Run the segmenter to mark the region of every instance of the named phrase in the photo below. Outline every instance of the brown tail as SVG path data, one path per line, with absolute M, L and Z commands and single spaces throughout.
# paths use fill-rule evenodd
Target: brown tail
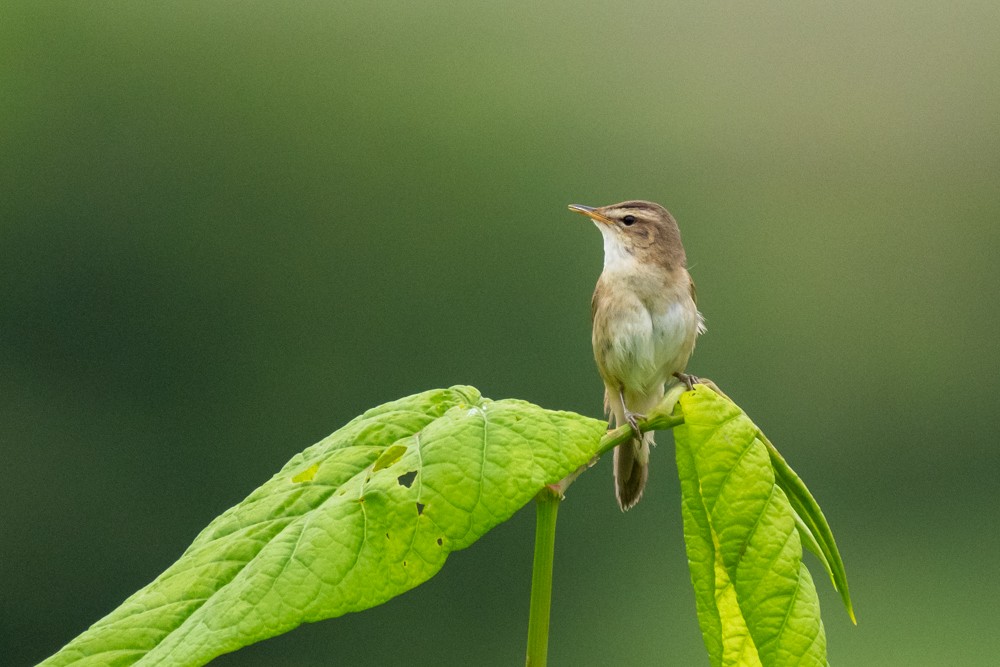
M 641 500 L 648 478 L 649 449 L 652 442 L 652 433 L 647 433 L 641 438 L 634 438 L 618 446 L 614 451 L 614 471 L 615 487 L 618 503 L 622 511 L 626 511 L 637 504 Z

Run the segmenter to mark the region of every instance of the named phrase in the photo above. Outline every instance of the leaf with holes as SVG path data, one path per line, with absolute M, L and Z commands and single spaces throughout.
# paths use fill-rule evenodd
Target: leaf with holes
M 213 520 L 172 567 L 42 664 L 49 665 L 201 665 L 219 655 L 311 622 L 373 607 L 424 582 L 439 571 L 450 552 L 468 547 L 493 527 L 509 518 L 545 485 L 556 482 L 592 458 L 606 429 L 606 422 L 566 412 L 549 411 L 523 401 L 486 399 L 469 386 L 420 393 L 370 410 L 295 457 L 284 468 L 242 502 Z
M 836 562 L 835 584 L 842 574 L 842 563 L 818 506 L 790 468 L 780 468 L 777 480 L 768 446 L 756 426 L 736 405 L 702 384 L 679 399 L 685 423 L 675 429 L 677 463 L 681 482 L 685 540 L 696 597 L 698 617 L 712 665 L 739 666 L 826 665 L 826 642 L 814 583 L 802 560 L 801 534 L 807 537 L 807 544 L 831 555 L 822 562 L 827 569 Z M 791 488 L 796 479 L 800 486 L 792 503 L 782 487 Z M 797 514 L 798 508 L 810 514 L 804 519 Z M 814 528 L 823 544 L 817 545 Z M 846 592 L 846 577 L 841 590 Z

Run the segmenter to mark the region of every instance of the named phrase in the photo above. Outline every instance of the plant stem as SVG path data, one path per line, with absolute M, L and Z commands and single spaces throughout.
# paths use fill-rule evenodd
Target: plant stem
M 550 617 L 556 522 L 559 506 L 569 485 L 601 456 L 634 436 L 631 427 L 626 425 L 609 432 L 603 437 L 597 454 L 589 464 L 585 464 L 556 484 L 546 486 L 536 496 L 536 526 L 526 659 L 526 667 L 545 667 L 547 663 L 548 635 Z M 678 384 L 670 389 L 661 402 L 639 425 L 642 432 L 671 428 L 683 422 L 683 416 L 674 411 L 678 399 L 685 389 L 684 385 Z
M 556 522 L 558 511 L 562 496 L 546 486 L 536 497 L 536 520 L 535 547 L 532 573 L 526 667 L 545 667 L 547 661 L 548 635 L 550 615 Z
M 642 432 L 671 429 L 684 422 L 683 414 L 675 410 L 676 406 L 681 395 L 687 390 L 683 384 L 679 383 L 672 386 L 661 401 L 645 418 L 640 420 L 638 426 Z M 602 438 L 598 452 L 597 457 L 602 456 L 618 445 L 632 438 L 633 434 L 630 426 L 624 425 L 610 431 Z M 706 379 L 700 379 L 700 383 L 705 383 L 719 391 L 711 381 Z

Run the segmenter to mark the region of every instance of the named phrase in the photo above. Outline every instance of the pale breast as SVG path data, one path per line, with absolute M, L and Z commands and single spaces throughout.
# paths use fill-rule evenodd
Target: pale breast
M 655 357 L 655 364 L 660 372 L 655 381 L 662 383 L 676 372 L 684 370 L 693 351 L 700 320 L 693 303 L 688 299 L 681 298 L 672 302 L 665 310 L 652 316 Z
M 647 393 L 663 385 L 676 371 L 683 371 L 693 350 L 700 320 L 688 289 L 665 288 L 661 282 L 656 293 L 643 290 L 632 281 L 619 280 L 606 274 L 599 281 L 593 304 L 594 327 L 593 340 L 595 357 L 602 376 L 607 384 L 622 386 L 631 391 Z

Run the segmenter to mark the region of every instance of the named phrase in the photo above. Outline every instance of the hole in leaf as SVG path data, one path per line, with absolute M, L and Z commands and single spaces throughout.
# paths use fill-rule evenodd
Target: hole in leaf
M 418 502 L 416 504 L 418 515 L 422 515 L 425 507 L 425 504 Z
M 411 487 L 416 477 L 417 473 L 416 471 L 411 471 L 401 475 L 397 478 L 397 482 L 402 486 L 409 488 Z
M 439 537 L 436 541 L 439 546 L 443 546 L 443 539 Z
M 390 539 L 390 534 L 387 532 L 385 535 L 386 539 Z

